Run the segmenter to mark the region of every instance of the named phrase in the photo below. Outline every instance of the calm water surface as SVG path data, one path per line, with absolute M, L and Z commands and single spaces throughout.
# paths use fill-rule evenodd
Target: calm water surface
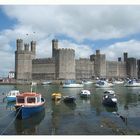
M 12 89 L 19 89 L 21 92 L 30 90 L 30 87 L 26 85 L 15 86 L 11 85 L 0 85 L 0 134 L 3 135 L 136 135 L 140 134 L 140 88 L 132 87 L 128 88 L 121 85 L 116 85 L 111 89 L 115 91 L 117 95 L 118 101 L 117 108 L 107 108 L 102 105 L 102 99 L 103 93 L 106 89 L 99 88 L 95 88 L 94 84 L 92 85 L 84 86 L 84 89 L 87 89 L 91 91 L 91 97 L 88 99 L 82 99 L 78 96 L 81 89 L 77 88 L 63 88 L 57 85 L 51 85 L 43 86 L 39 85 L 34 87 L 34 91 L 41 93 L 46 100 L 45 109 L 41 112 L 28 119 L 23 120 L 15 119 L 14 103 L 10 103 L 10 104 L 2 99 L 6 96 L 2 93 L 5 93 Z M 51 100 L 51 94 L 54 92 L 61 92 L 63 96 L 68 95 L 72 95 L 76 97 L 76 104 L 66 105 L 63 101 L 55 102 Z

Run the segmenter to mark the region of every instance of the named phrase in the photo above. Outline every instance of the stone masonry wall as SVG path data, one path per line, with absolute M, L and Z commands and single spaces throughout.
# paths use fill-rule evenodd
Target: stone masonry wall
M 72 49 L 58 49 L 57 52 L 55 60 L 56 58 L 56 79 L 75 79 L 75 51 Z
M 33 80 L 54 80 L 55 78 L 55 61 L 53 59 L 49 58 L 45 59 L 34 59 L 32 63 L 32 74 Z
M 94 62 L 92 61 L 89 60 L 91 59 L 81 58 L 77 60 L 75 60 L 76 64 L 76 68 L 75 66 L 76 72 L 76 78 L 77 80 L 84 79 L 91 79 L 94 75 Z

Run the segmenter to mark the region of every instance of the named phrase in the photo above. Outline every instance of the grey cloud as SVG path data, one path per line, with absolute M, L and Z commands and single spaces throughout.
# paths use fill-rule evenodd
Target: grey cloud
M 96 5 L 90 6 L 59 6 L 55 5 L 57 6 L 8 6 L 4 7 L 4 9 L 8 16 L 12 18 L 16 18 L 19 22 L 22 26 L 22 24 L 27 25 L 32 27 L 32 29 L 37 29 L 47 33 L 64 33 L 78 40 L 82 40 L 86 38 L 91 38 L 95 40 L 98 39 L 106 39 L 124 37 L 130 34 L 132 34 L 140 31 L 140 6 L 94 6 Z

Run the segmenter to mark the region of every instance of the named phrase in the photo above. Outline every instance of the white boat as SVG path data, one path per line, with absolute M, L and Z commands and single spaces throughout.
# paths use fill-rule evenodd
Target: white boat
M 97 80 L 96 87 L 101 88 L 106 88 L 114 86 L 113 84 L 103 80 L 99 80 L 98 82 Z
M 89 90 L 81 90 L 80 95 L 82 97 L 89 97 L 91 93 L 90 92 Z
M 82 84 L 74 83 L 65 83 L 64 85 L 63 83 L 63 88 L 81 88 L 85 85 Z
M 19 90 L 11 90 L 11 92 L 10 90 L 8 94 L 7 92 L 6 98 L 7 102 L 11 102 L 16 101 L 16 96 L 19 95 L 20 95 L 20 94 Z
M 127 83 L 124 84 L 125 87 L 140 87 L 140 82 L 138 82 L 135 80 L 128 80 Z
M 37 82 L 32 82 L 32 84 L 31 82 L 32 86 L 36 86 L 37 84 Z
M 120 81 L 116 80 L 112 82 L 114 83 L 112 84 L 123 84 L 124 82 L 125 81 Z
M 47 85 L 52 83 L 52 81 L 45 81 L 40 84 L 44 85 Z
M 88 85 L 93 84 L 93 82 L 91 81 L 84 81 L 83 84 Z

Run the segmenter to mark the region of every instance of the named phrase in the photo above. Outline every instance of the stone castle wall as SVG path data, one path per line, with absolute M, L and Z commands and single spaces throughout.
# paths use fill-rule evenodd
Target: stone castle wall
M 107 61 L 106 64 L 106 73 L 107 71 L 106 76 L 109 78 L 113 78 L 111 77 L 118 78 L 125 78 L 126 76 L 126 63 L 124 62 L 111 61 Z
M 54 80 L 55 78 L 55 63 L 54 59 L 50 58 L 47 58 L 43 59 L 34 59 L 32 62 L 32 76 L 33 80 L 41 80 L 39 79 L 43 80 L 47 80 L 46 79 L 50 80 Z
M 133 78 L 133 77 L 137 78 L 137 68 L 136 59 L 134 58 L 127 58 L 127 53 L 124 53 L 124 61 L 121 61 L 121 58 L 119 58 L 119 61 L 106 61 L 106 57 L 105 54 L 100 54 L 100 50 L 96 50 L 96 54 L 91 54 L 90 59 L 84 58 L 75 60 L 75 51 L 72 49 L 65 49 L 63 48 L 59 49 L 58 46 L 58 40 L 52 40 L 52 58 L 35 59 L 36 51 L 36 42 L 34 41 L 31 42 L 31 45 L 27 44 L 24 44 L 22 39 L 18 39 L 17 42 L 17 49 L 15 52 L 15 71 L 16 79 L 19 80 L 45 80 L 66 79 L 90 79 L 93 77 L 97 77 L 110 78 L 114 77 L 119 78 L 123 78 L 128 77 Z
M 89 60 L 91 59 L 81 58 L 76 60 L 75 61 L 76 65 L 75 66 L 76 74 L 76 78 L 77 80 L 84 79 L 91 79 L 94 75 L 94 62 L 92 61 Z

